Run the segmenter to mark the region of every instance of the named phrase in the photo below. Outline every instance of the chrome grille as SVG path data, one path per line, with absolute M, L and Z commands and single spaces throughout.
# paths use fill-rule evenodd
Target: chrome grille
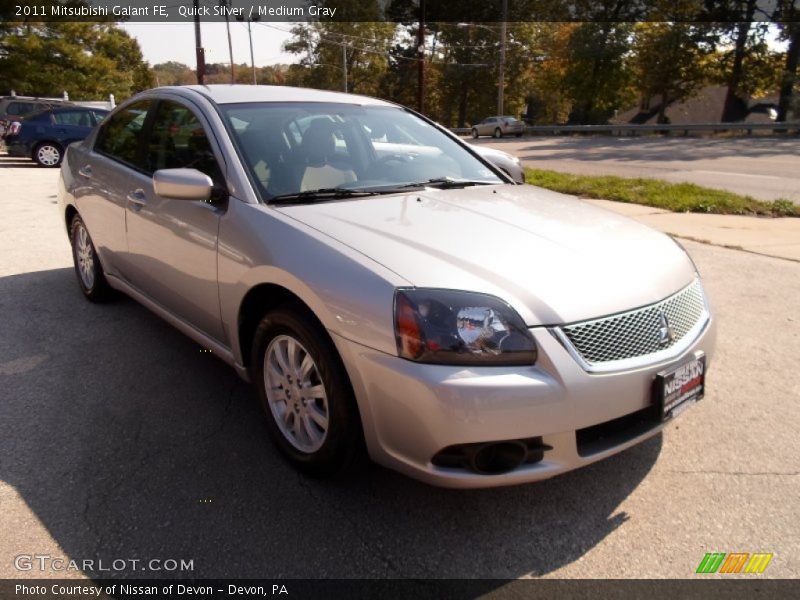
M 589 364 L 603 363 L 639 357 L 665 350 L 678 343 L 707 314 L 701 283 L 697 279 L 695 282 L 674 295 L 660 302 L 628 312 L 565 326 L 561 330 L 580 356 Z M 662 337 L 660 332 L 663 327 L 662 312 L 673 332 L 673 338 L 665 343 L 660 343 Z

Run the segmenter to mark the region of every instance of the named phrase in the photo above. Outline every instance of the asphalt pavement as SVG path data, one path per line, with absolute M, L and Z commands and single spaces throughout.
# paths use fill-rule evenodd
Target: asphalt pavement
M 518 156 L 525 166 L 578 174 L 657 178 L 673 182 L 685 182 L 726 190 L 763 200 L 788 199 L 800 204 L 800 140 L 797 136 L 779 137 L 665 137 L 556 136 L 552 137 L 507 138 L 500 141 L 482 137 L 477 143 L 487 144 Z
M 350 480 L 333 483 L 306 479 L 287 466 L 270 446 L 255 395 L 229 368 L 135 302 L 123 298 L 104 306 L 84 301 L 76 284 L 64 227 L 56 210 L 57 173 L 0 156 L 3 216 L 0 231 L 0 578 L 99 575 L 91 569 L 63 572 L 18 569 L 20 554 L 83 560 L 192 560 L 192 571 L 144 571 L 130 564 L 110 575 L 209 577 L 622 577 L 631 578 L 692 577 L 705 552 L 769 552 L 775 555 L 762 577 L 800 577 L 800 384 L 796 375 L 800 346 L 800 263 L 689 241 L 685 243 L 703 276 L 719 324 L 717 353 L 709 368 L 707 397 L 650 441 L 600 463 L 535 485 L 475 491 L 435 489 L 376 466 Z

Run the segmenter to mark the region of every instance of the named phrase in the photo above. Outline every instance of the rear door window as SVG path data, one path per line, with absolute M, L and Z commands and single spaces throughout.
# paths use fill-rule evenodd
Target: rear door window
M 92 127 L 93 123 L 89 111 L 61 111 L 53 114 L 56 124 L 85 127 Z

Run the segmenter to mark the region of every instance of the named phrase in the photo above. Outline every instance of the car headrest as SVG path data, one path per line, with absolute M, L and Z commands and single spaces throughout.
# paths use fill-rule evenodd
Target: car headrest
M 314 120 L 310 123 L 303 136 L 301 144 L 301 148 L 309 165 L 314 166 L 319 166 L 326 163 L 329 158 L 333 156 L 335 149 L 335 140 L 333 123 L 329 120 L 325 118 L 320 118 Z

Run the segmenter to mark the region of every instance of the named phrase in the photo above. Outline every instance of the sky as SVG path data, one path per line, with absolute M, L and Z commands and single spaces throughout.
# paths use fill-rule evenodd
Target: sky
M 145 59 L 152 65 L 169 61 L 177 61 L 195 68 L 195 53 L 194 25 L 192 22 L 182 23 L 128 22 L 120 24 L 130 35 L 138 40 Z M 276 64 L 297 62 L 301 56 L 283 53 L 281 45 L 292 36 L 284 30 L 291 28 L 291 23 L 252 23 L 252 32 L 255 62 L 256 66 L 264 66 Z M 207 63 L 229 63 L 229 54 L 226 27 L 224 23 L 201 23 L 201 36 Z M 250 54 L 246 24 L 232 21 L 230 25 L 233 45 L 233 56 L 235 64 L 250 63 Z

